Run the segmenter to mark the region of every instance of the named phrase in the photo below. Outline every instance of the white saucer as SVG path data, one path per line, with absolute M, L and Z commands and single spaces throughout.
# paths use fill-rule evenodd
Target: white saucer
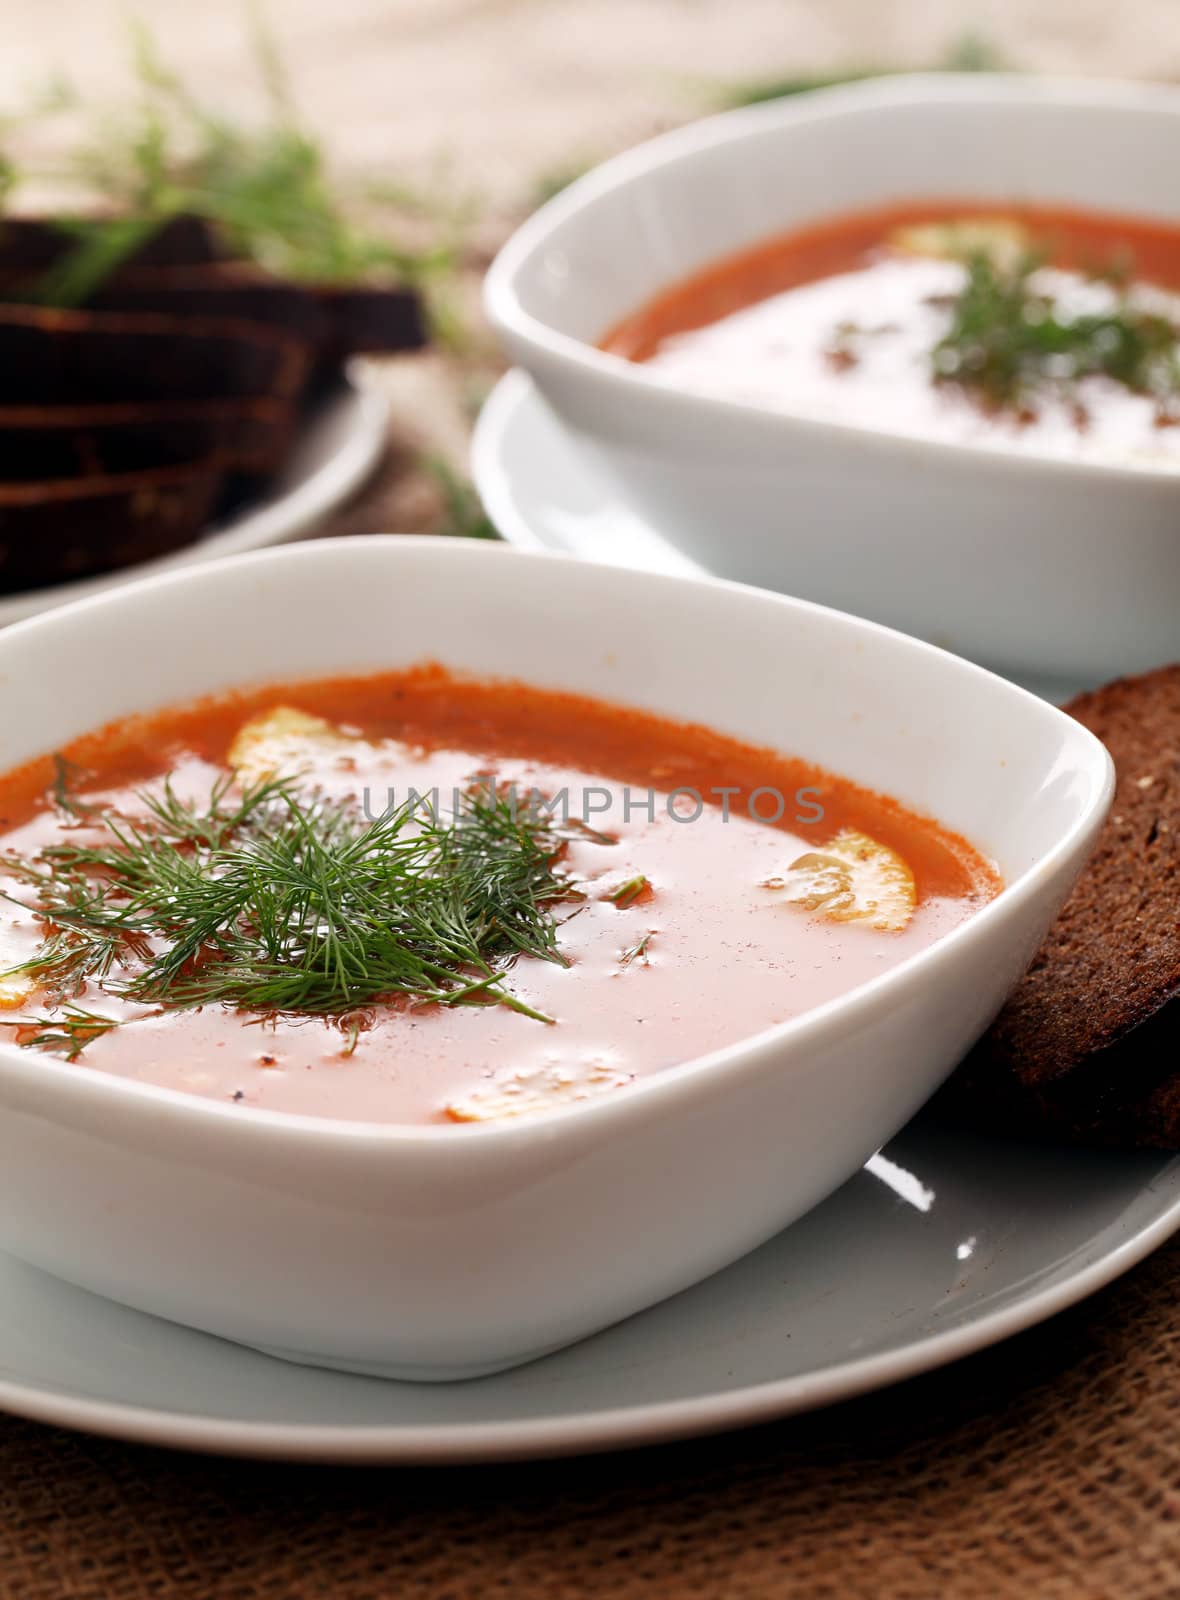
M 622 501 L 607 477 L 573 440 L 542 398 L 528 375 L 516 369 L 501 379 L 481 410 L 474 433 L 471 454 L 472 477 L 489 517 L 504 540 L 523 548 L 553 550 L 595 562 L 669 573 L 700 574 L 706 569 L 674 548 L 653 525 Z
M 1016 1145 L 954 1133 L 922 1116 L 832 1199 L 760 1250 L 700 1286 L 556 1356 L 489 1378 L 449 1384 L 411 1384 L 350 1376 L 291 1365 L 101 1300 L 0 1256 L 0 1408 L 32 1418 L 120 1437 L 204 1451 L 296 1459 L 412 1463 L 474 1461 L 583 1452 L 658 1441 L 768 1420 L 894 1382 L 1000 1340 L 1092 1292 L 1135 1263 L 1180 1227 L 1180 1157 L 1071 1151 Z
M 583 445 L 575 442 L 526 374 L 516 369 L 499 381 L 481 412 L 472 444 L 471 465 L 473 480 L 492 523 L 505 541 L 523 548 L 550 550 L 598 563 L 671 573 L 700 574 L 706 569 L 682 552 L 654 525 L 622 500 L 618 488 Z M 1021 675 L 1020 684 L 1058 704 L 1089 685 L 1074 679 Z
M 265 499 L 249 503 L 192 544 L 166 556 L 109 573 L 0 598 L 0 627 L 135 579 L 289 541 L 310 532 L 319 521 L 349 497 L 375 467 L 385 446 L 390 412 L 390 399 L 376 388 L 348 378 L 320 404 L 299 429 L 291 451 Z

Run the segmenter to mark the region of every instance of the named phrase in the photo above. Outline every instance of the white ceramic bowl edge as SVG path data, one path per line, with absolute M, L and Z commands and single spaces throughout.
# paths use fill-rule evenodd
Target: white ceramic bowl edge
M 996 857 L 1010 887 L 945 940 L 844 999 L 706 1059 L 666 1071 L 609 1100 L 513 1125 L 470 1129 L 377 1127 L 234 1109 L 0 1045 L 0 1247 L 85 1287 L 174 1320 L 307 1361 L 422 1378 L 458 1377 L 513 1364 L 580 1337 L 693 1283 L 766 1239 L 830 1192 L 912 1115 L 998 1008 L 1072 885 L 1110 800 L 1110 759 L 1073 721 L 1001 680 L 910 639 L 817 607 L 728 585 L 630 573 L 453 540 L 364 539 L 292 547 L 150 581 L 17 626 L 0 636 L 0 707 L 6 767 L 113 718 L 237 685 L 390 668 L 431 657 L 464 671 L 586 692 L 713 725 L 740 738 L 794 750 L 937 816 Z

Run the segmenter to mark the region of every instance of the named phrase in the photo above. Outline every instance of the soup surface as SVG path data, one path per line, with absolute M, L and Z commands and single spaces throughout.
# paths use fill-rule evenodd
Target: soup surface
M 611 330 L 601 347 L 642 363 L 674 385 L 813 416 L 939 440 L 1180 470 L 1180 226 L 1055 209 L 922 203 L 835 218 L 764 242 L 677 283 Z
M 471 682 L 429 666 L 392 676 L 299 684 L 218 699 L 110 727 L 0 780 L 2 927 L 1 1013 L 20 1043 L 70 1056 L 78 1065 L 252 1107 L 392 1123 L 473 1122 L 620 1091 L 637 1077 L 726 1045 L 849 991 L 951 930 L 999 890 L 996 871 L 962 839 L 895 803 L 796 760 L 639 712 L 514 684 Z M 436 856 L 418 858 L 413 841 L 430 828 L 465 890 L 496 908 L 478 924 L 485 978 L 462 953 L 447 966 L 452 917 Z M 362 962 L 337 975 L 324 950 L 340 905 L 374 918 L 338 959 Z M 241 879 L 254 885 L 215 929 L 206 907 Z M 419 973 L 394 993 L 372 993 L 386 973 Z M 526 928 L 522 954 L 502 931 L 511 914 Z M 318 995 L 313 1011 L 265 1000 Z

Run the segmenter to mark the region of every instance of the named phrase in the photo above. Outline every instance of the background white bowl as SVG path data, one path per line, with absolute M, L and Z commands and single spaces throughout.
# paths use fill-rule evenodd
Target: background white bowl
M 730 113 L 656 139 L 590 173 L 542 209 L 505 246 L 486 279 L 487 310 L 508 350 L 661 532 L 712 571 L 857 611 L 1004 668 L 1091 678 L 1158 665 L 1180 649 L 1180 472 L 1144 465 L 1085 464 L 918 440 L 675 390 L 654 372 L 592 347 L 611 325 L 678 277 L 763 238 L 832 213 L 920 198 L 1053 203 L 1177 220 L 1176 176 L 1162 154 L 1180 143 L 1180 89 L 983 75 L 936 75 L 878 80 Z
M 258 554 L 148 581 L 17 625 L 0 635 L 0 767 L 20 762 L 112 719 L 240 685 L 388 668 L 434 658 L 455 669 L 602 695 L 801 754 L 933 814 L 995 857 L 1010 886 L 960 929 L 851 995 L 698 1062 L 670 1069 L 601 1102 L 503 1126 L 390 1128 L 248 1110 L 97 1073 L 44 1055 L 0 1044 L 0 1248 L 85 1287 L 159 1315 L 305 1361 L 421 1378 L 458 1377 L 513 1364 L 574 1340 L 697 1281 L 770 1237 L 847 1179 L 926 1099 L 1001 1004 L 1070 888 L 1110 801 L 1111 762 L 1093 736 L 1045 703 L 958 659 L 859 620 L 735 585 L 628 572 L 458 540 L 335 540 Z M 717 966 L 718 1004 L 725 1004 L 725 967 Z

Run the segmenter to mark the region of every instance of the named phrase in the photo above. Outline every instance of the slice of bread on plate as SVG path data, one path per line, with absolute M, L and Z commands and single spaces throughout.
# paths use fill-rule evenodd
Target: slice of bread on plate
M 962 1115 L 1016 1132 L 1061 1136 L 1093 1143 L 1180 1148 L 1180 668 L 1180 663 L 1083 694 L 1064 707 L 1107 745 L 1119 775 L 1114 801 L 1094 854 L 1067 904 L 1017 989 L 948 1087 L 944 1103 Z

